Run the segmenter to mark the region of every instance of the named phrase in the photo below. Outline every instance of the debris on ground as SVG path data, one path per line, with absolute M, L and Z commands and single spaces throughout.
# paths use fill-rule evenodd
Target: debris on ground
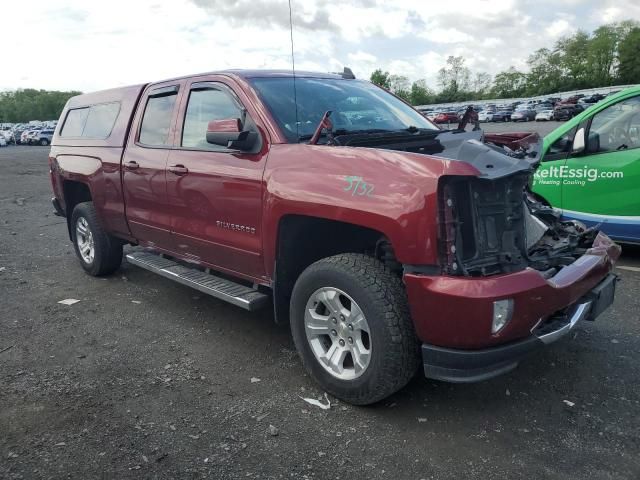
M 69 298 L 57 302 L 57 303 L 65 305 L 72 305 L 76 303 L 80 302 L 80 300 L 71 298 Z
M 257 383 L 261 381 L 261 379 L 256 377 L 251 377 L 250 382 L 253 383 Z
M 568 400 L 563 400 L 563 401 L 567 406 L 572 407 L 576 404 L 575 403 Z
M 272 436 L 277 436 L 279 435 L 279 431 L 278 428 L 273 425 L 270 424 L 268 428 L 268 433 Z
M 324 396 L 326 400 L 326 404 L 321 402 L 321 401 L 311 398 L 306 398 L 300 397 L 302 400 L 310 404 L 318 407 L 324 410 L 327 410 L 331 408 L 331 403 L 326 393 L 325 392 Z

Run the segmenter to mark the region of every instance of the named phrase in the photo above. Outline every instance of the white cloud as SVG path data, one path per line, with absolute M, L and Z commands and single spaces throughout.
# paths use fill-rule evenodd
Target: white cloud
M 2 67 L 0 89 L 33 87 L 37 88 L 93 90 L 224 68 L 291 68 L 288 0 L 173 0 L 169 2 L 150 0 L 31 0 L 28 16 L 19 2 L 2 2 L 2 37 L 9 40 L 10 52 Z M 511 66 L 524 70 L 528 55 L 538 48 L 551 47 L 558 38 L 580 28 L 591 30 L 603 22 L 640 18 L 640 3 L 636 0 L 604 0 L 600 3 L 572 0 L 560 3 L 555 0 L 459 0 L 447 2 L 425 2 L 421 0 L 347 0 L 332 4 L 325 0 L 292 0 L 296 65 L 301 70 L 336 71 L 350 65 L 358 77 L 367 77 L 377 67 L 415 79 L 425 78 L 432 87 L 436 86 L 437 73 L 449 55 L 463 55 L 471 69 L 494 74 Z
M 551 23 L 544 31 L 551 37 L 555 38 L 566 34 L 572 30 L 572 28 L 568 21 L 563 19 L 559 19 Z

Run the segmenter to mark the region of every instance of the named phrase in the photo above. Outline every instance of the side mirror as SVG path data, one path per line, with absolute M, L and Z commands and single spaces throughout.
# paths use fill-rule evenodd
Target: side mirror
M 576 154 L 584 152 L 585 148 L 585 132 L 584 128 L 579 128 L 574 137 L 571 152 L 572 154 Z
M 237 117 L 236 119 L 231 119 L 213 120 L 208 123 L 206 138 L 208 143 L 222 146 L 226 148 L 247 151 L 251 151 L 256 144 L 258 137 L 258 133 L 247 130 L 242 131 L 242 121 Z

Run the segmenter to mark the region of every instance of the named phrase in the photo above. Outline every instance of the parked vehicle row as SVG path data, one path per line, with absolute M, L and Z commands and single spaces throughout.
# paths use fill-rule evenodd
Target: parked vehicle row
M 597 93 L 589 96 L 578 94 L 563 99 L 559 97 L 550 97 L 543 99 L 532 99 L 501 104 L 491 103 L 477 103 L 471 105 L 479 115 L 479 122 L 530 121 L 534 120 L 541 121 L 547 121 L 554 120 L 563 121 L 574 117 L 589 107 L 618 92 L 614 91 L 606 95 Z M 462 117 L 467 107 L 462 108 L 458 110 L 423 107 L 418 110 L 435 123 L 455 123 Z M 545 113 L 538 116 L 541 112 Z
M 39 145 L 46 146 L 50 144 L 56 127 L 49 124 L 36 126 L 30 125 L 20 125 L 20 124 L 9 130 L 4 130 L 0 131 L 0 138 L 7 144 Z

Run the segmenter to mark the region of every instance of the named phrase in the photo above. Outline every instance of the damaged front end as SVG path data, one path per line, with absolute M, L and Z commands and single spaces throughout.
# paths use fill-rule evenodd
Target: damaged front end
M 443 274 L 466 276 L 485 276 L 519 271 L 528 267 L 541 271 L 545 278 L 550 278 L 565 266 L 570 265 L 591 248 L 597 236 L 612 249 L 611 255 L 614 260 L 620 254 L 620 248 L 595 228 L 588 228 L 576 221 L 563 221 L 558 211 L 539 201 L 529 189 L 533 174 L 539 163 L 543 140 L 535 133 L 520 133 L 486 134 L 479 130 L 468 132 L 460 129 L 451 131 L 425 132 L 370 133 L 357 135 L 335 135 L 334 145 L 381 148 L 430 155 L 471 164 L 479 173 L 476 177 L 443 175 L 440 179 L 438 191 L 439 213 L 439 252 Z
M 440 255 L 443 272 L 450 275 L 481 276 L 515 272 L 529 267 L 541 272 L 545 278 L 551 278 L 564 267 L 571 264 L 594 247 L 597 237 L 599 246 L 611 249 L 611 256 L 616 259 L 621 249 L 595 228 L 589 228 L 577 221 L 563 221 L 559 212 L 538 200 L 529 190 L 531 177 L 539 161 L 540 138 L 534 134 L 485 135 L 484 142 L 473 140 L 462 142 L 455 148 L 444 151 L 440 156 L 468 162 L 478 169 L 482 175 L 471 177 L 443 176 L 439 186 Z

